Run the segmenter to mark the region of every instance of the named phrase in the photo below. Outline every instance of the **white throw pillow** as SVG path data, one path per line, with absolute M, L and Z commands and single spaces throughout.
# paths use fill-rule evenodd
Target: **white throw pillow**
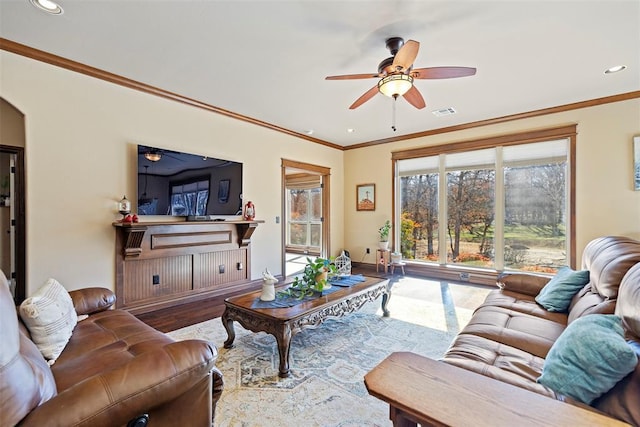
M 51 366 L 64 349 L 72 334 L 73 330 L 77 323 L 77 315 L 72 300 L 67 291 L 61 284 L 54 279 L 49 279 L 34 295 L 24 301 L 20 306 L 20 316 L 30 332 L 32 339 Z

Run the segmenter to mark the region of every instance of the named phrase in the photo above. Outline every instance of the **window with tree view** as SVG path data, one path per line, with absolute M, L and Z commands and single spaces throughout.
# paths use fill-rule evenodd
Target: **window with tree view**
M 288 221 L 287 246 L 296 246 L 307 249 L 319 250 L 321 243 L 321 221 L 322 211 L 321 196 L 322 198 L 321 187 L 310 189 L 288 189 Z
M 560 266 L 567 265 L 568 229 L 568 175 L 569 139 L 510 145 L 396 160 L 398 187 L 398 203 L 401 226 L 398 237 L 403 257 L 408 259 L 442 264 L 501 270 L 507 269 L 546 272 L 555 272 Z

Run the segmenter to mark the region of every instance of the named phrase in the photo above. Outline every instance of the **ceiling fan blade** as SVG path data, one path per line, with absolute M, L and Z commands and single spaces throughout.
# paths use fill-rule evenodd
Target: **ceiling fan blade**
M 349 108 L 350 109 L 354 109 L 358 107 L 370 99 L 378 93 L 378 86 L 376 85 L 366 92 L 355 101 Z
M 426 106 L 425 102 L 422 96 L 416 87 L 412 86 L 403 96 L 407 101 L 417 109 L 421 109 Z
M 381 76 L 377 73 L 373 74 L 358 74 L 346 75 L 328 76 L 324 79 L 327 80 L 344 80 L 359 79 L 374 78 L 378 78 Z
M 464 67 L 431 67 L 427 68 L 411 69 L 410 75 L 415 79 L 440 79 L 464 77 L 474 75 L 476 72 L 476 68 Z
M 419 48 L 420 43 L 416 41 L 412 40 L 408 40 L 400 49 L 395 56 L 392 64 L 393 68 L 399 71 L 409 69 L 413 64 L 417 56 Z

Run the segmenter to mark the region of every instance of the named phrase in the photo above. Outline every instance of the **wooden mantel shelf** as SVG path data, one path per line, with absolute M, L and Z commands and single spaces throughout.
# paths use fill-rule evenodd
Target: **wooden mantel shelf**
M 193 228 L 204 225 L 214 225 L 233 224 L 236 226 L 238 235 L 238 245 L 241 247 L 249 246 L 251 237 L 258 224 L 266 222 L 263 220 L 254 220 L 250 221 L 240 220 L 225 220 L 223 221 L 178 221 L 144 222 L 131 223 L 115 222 L 111 224 L 115 227 L 121 228 L 125 234 L 123 249 L 125 258 L 136 257 L 142 253 L 142 244 L 145 233 L 150 226 L 174 226 L 185 227 L 186 232 L 189 227 Z
M 258 225 L 266 221 L 225 220 L 221 221 L 173 221 L 128 223 L 116 222 L 112 223 L 116 236 L 116 290 L 117 306 L 137 314 L 213 296 L 223 296 L 233 292 L 254 290 L 255 285 L 251 280 L 251 238 Z

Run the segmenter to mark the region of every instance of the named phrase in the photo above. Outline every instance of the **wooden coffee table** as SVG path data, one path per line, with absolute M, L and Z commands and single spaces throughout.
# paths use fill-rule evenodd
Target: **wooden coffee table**
M 222 321 L 229 337 L 224 344 L 224 348 L 232 348 L 235 337 L 233 321 L 237 321 L 246 329 L 256 332 L 265 332 L 274 336 L 277 343 L 279 354 L 279 377 L 289 377 L 289 355 L 291 338 L 303 329 L 319 327 L 327 318 L 337 318 L 356 311 L 368 302 L 373 301 L 382 296 L 382 309 L 385 317 L 389 315 L 387 305 L 390 297 L 391 287 L 388 279 L 365 277 L 365 281 L 351 286 L 342 288 L 329 294 L 291 307 L 281 308 L 252 308 L 253 302 L 261 296 L 261 290 L 225 299 L 225 310 L 222 316 Z

